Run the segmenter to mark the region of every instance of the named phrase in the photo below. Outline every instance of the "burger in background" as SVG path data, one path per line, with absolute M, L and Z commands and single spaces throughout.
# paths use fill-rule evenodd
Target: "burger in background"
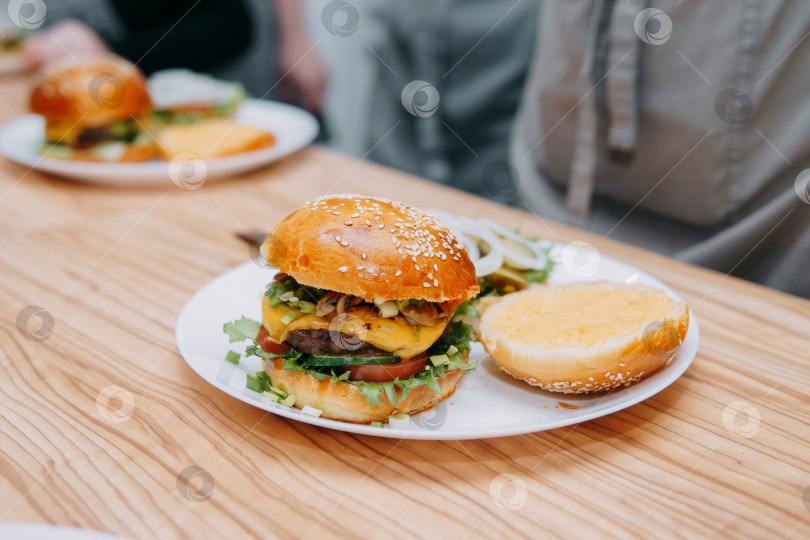
M 183 69 L 172 69 L 155 72 L 148 80 L 149 91 L 154 104 L 154 116 L 157 122 L 168 124 L 188 124 L 211 118 L 232 118 L 236 111 L 247 95 L 243 86 L 237 82 L 222 81 L 206 75 Z
M 247 95 L 241 83 L 222 81 L 206 75 L 182 69 L 173 69 L 158 72 L 152 75 L 148 81 L 149 89 L 154 105 L 153 117 L 158 128 L 157 142 L 160 157 L 170 161 L 180 155 L 191 154 L 203 159 L 223 157 L 262 149 L 274 145 L 276 141 L 274 134 L 258 127 L 239 123 L 233 118 L 239 106 Z
M 147 161 L 155 155 L 154 139 L 148 132 L 152 107 L 144 76 L 137 67 L 122 58 L 112 55 L 101 55 L 81 59 L 60 61 L 46 68 L 31 94 L 29 105 L 31 111 L 41 115 L 45 121 L 45 143 L 40 149 L 40 154 L 48 157 L 89 161 L 118 162 Z

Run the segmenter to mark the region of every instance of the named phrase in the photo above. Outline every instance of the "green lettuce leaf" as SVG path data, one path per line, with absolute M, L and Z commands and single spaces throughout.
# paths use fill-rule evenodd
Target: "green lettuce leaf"
M 476 318 L 480 318 L 480 313 L 473 305 L 477 299 L 473 299 L 469 299 L 462 302 L 454 313 L 453 317 L 460 316 L 467 316 Z
M 446 365 L 434 366 L 428 362 L 428 368 L 404 380 L 396 379 L 390 382 L 379 383 L 349 380 L 349 372 L 337 375 L 332 367 L 314 367 L 307 364 L 308 355 L 291 349 L 282 354 L 275 354 L 265 351 L 255 343 L 246 347 L 245 355 L 258 357 L 264 360 L 283 358 L 282 368 L 291 371 L 301 371 L 313 376 L 319 381 L 329 379 L 333 382 L 341 381 L 357 386 L 360 394 L 364 396 L 370 406 L 382 406 L 386 397 L 395 407 L 408 396 L 411 390 L 420 386 L 426 386 L 438 394 L 442 393 L 439 378 L 444 379 L 448 371 L 455 369 L 474 370 L 478 362 L 468 363 L 461 351 L 470 351 L 470 343 L 476 339 L 473 328 L 462 321 L 455 320 L 450 322 L 443 336 L 428 350 L 428 354 L 445 354 L 452 345 L 458 350 L 455 354 L 448 355 L 449 361 Z M 248 375 L 247 388 L 265 388 L 261 379 L 264 372 L 260 372 L 255 375 Z
M 470 325 L 458 320 L 454 320 L 449 323 L 443 335 L 432 345 L 428 352 L 429 355 L 436 354 L 444 354 L 450 346 L 454 346 L 460 351 L 469 351 L 471 347 L 470 343 L 477 340 L 474 330 Z
M 379 383 L 383 390 L 390 403 L 394 405 L 395 407 L 399 405 L 399 399 L 397 398 L 396 391 L 392 382 L 386 382 L 384 383 Z
M 404 400 L 408 397 L 410 390 L 413 386 L 409 386 L 402 381 L 397 377 L 392 383 L 397 386 L 400 390 L 401 394 L 399 399 Z
M 245 348 L 245 356 L 255 356 L 265 360 L 271 360 L 277 358 L 293 359 L 297 360 L 303 353 L 290 349 L 281 354 L 277 354 L 266 351 L 260 347 L 255 343 Z
M 382 395 L 380 383 L 370 383 L 366 384 L 358 385 L 360 394 L 366 398 L 369 406 L 382 406 L 383 404 L 381 399 Z
M 231 322 L 223 324 L 223 330 L 229 337 L 229 342 L 232 342 L 248 340 L 255 340 L 261 327 L 261 323 L 247 318 L 243 316 L 241 319 Z
M 259 393 L 269 390 L 270 386 L 269 377 L 263 370 L 254 374 L 247 373 L 246 387 L 249 389 Z
M 538 283 L 536 284 L 544 283 L 548 278 L 554 267 L 554 262 L 550 256 L 550 248 L 544 249 L 547 260 L 545 267 L 540 270 L 530 270 L 523 272 L 523 276 L 531 283 Z
M 346 381 L 350 375 L 350 371 L 347 371 L 342 374 L 338 376 L 333 370 L 331 373 L 331 382 Z

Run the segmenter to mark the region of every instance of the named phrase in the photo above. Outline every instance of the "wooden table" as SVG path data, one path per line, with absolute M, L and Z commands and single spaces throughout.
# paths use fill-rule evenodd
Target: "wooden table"
M 195 192 L 168 186 L 148 189 L 100 187 L 57 180 L 4 162 L 0 163 L 0 316 L 3 322 L 0 338 L 0 520 L 56 523 L 113 532 L 132 537 L 405 537 L 712 537 L 807 538 L 810 534 L 810 398 L 810 302 L 607 240 L 314 146 L 267 169 L 233 180 L 207 183 Z M 194 291 L 225 270 L 247 260 L 251 252 L 233 233 L 248 228 L 268 229 L 303 201 L 327 192 L 357 191 L 474 216 L 485 216 L 555 241 L 587 240 L 601 252 L 635 264 L 668 282 L 688 300 L 700 321 L 703 335 L 698 359 L 680 380 L 649 400 L 599 420 L 531 435 L 474 441 L 405 441 L 352 435 L 288 421 L 235 400 L 206 383 L 189 368 L 175 349 L 174 326 L 179 310 Z M 24 111 L 27 80 L 13 77 L 0 82 L 0 121 L 8 120 Z M 16 327 L 19 312 L 32 305 L 44 307 L 54 320 L 52 335 L 29 338 Z

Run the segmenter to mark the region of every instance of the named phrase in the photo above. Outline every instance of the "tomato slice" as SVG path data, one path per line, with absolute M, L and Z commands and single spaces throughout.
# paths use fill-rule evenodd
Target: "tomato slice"
M 368 365 L 357 365 L 344 367 L 341 372 L 350 371 L 350 380 L 361 380 L 369 382 L 388 382 L 393 381 L 397 377 L 402 380 L 412 376 L 425 368 L 428 359 L 427 355 L 421 355 L 408 360 L 392 364 Z
M 271 341 L 268 333 L 265 327 L 262 325 L 256 339 L 257 344 L 265 351 L 274 354 L 282 354 L 288 351 L 290 347 L 283 343 L 279 344 Z

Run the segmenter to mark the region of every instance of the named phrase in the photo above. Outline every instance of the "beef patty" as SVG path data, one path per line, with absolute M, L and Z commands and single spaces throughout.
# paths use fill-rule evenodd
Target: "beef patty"
M 288 333 L 286 343 L 295 350 L 317 356 L 341 356 L 364 357 L 374 357 L 391 356 L 391 353 L 382 350 L 362 341 L 359 337 L 335 331 L 323 329 L 299 329 Z

